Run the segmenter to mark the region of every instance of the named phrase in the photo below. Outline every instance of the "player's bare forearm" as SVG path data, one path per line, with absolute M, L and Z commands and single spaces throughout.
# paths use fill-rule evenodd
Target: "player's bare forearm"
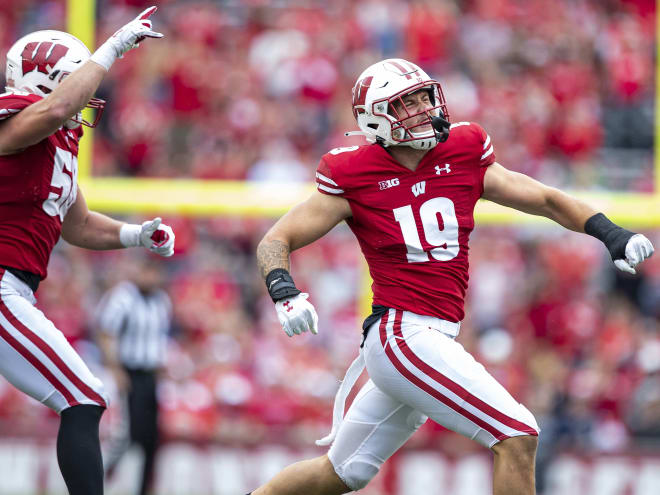
M 548 194 L 546 212 L 545 216 L 558 223 L 564 227 L 573 231 L 584 233 L 584 228 L 586 221 L 599 212 L 586 203 L 559 190 L 555 189 L 551 189 Z
M 267 234 L 257 247 L 257 263 L 264 280 L 271 271 L 278 268 L 282 268 L 288 271 L 290 268 L 290 263 L 289 259 L 290 251 L 289 245 L 284 241 L 271 237 Z
M 58 113 L 63 120 L 63 123 L 85 107 L 97 89 L 107 72 L 102 66 L 90 60 L 86 62 L 81 68 L 75 71 L 65 78 L 62 82 L 46 99 L 54 108 L 59 109 Z
M 113 219 L 97 212 L 89 211 L 85 219 L 81 222 L 70 226 L 66 231 L 63 224 L 62 237 L 70 244 L 87 249 L 94 250 L 107 250 L 124 248 L 120 241 L 119 233 L 121 228 L 122 222 Z
M 508 170 L 496 163 L 489 167 L 484 178 L 484 192 L 482 197 L 502 205 L 527 213 L 546 217 L 573 231 L 584 232 L 584 226 L 586 221 L 597 212 L 593 207 L 557 189 L 545 185 L 523 174 Z

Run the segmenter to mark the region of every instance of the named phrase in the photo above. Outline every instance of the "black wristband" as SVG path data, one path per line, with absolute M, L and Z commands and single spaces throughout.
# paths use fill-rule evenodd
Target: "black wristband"
M 625 259 L 625 249 L 629 239 L 635 234 L 613 223 L 602 213 L 598 213 L 587 220 L 584 227 L 585 233 L 597 238 L 603 242 L 610 253 L 612 260 Z
M 300 294 L 300 290 L 296 288 L 295 284 L 291 276 L 287 270 L 280 268 L 270 271 L 266 278 L 266 285 L 269 293 L 273 301 L 274 302 Z

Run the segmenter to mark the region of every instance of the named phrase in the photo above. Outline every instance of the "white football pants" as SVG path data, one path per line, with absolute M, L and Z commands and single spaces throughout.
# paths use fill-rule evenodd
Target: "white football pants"
M 340 425 L 328 455 L 339 477 L 353 490 L 361 489 L 375 476 L 382 465 L 428 418 L 487 447 L 507 438 L 524 435 L 538 435 L 539 428 L 531 412 L 511 396 L 454 338 L 458 330 L 457 324 L 441 321 L 429 327 L 429 317 L 395 309 L 391 310 L 370 328 L 362 352 L 370 379 L 359 392 Z M 446 333 L 437 329 L 447 327 Z
M 11 383 L 20 390 L 59 413 L 63 410 L 74 405 L 87 404 L 107 407 L 107 400 L 101 381 L 94 376 L 64 336 L 44 314 L 34 306 L 36 300 L 30 288 L 23 282 L 5 269 L 0 268 L 0 373 Z

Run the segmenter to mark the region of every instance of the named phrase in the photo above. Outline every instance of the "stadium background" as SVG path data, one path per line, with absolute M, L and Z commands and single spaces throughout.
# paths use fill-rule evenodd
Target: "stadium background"
M 320 313 L 320 334 L 288 340 L 280 329 L 253 260 L 256 244 L 277 215 L 309 193 L 318 158 L 330 148 L 360 143 L 359 138 L 344 138 L 343 131 L 356 128 L 350 111 L 350 89 L 362 68 L 384 57 L 399 56 L 415 61 L 443 83 L 453 121 L 476 120 L 491 134 L 500 163 L 587 198 L 626 226 L 638 228 L 660 246 L 660 174 L 654 173 L 656 10 L 653 0 L 495 0 L 435 1 L 369 0 L 320 2 L 99 0 L 96 6 L 87 0 L 4 0 L 0 16 L 0 44 L 3 54 L 20 35 L 41 28 L 70 30 L 94 47 L 145 6 L 159 4 L 154 24 L 167 36 L 159 42 L 147 42 L 114 66 L 97 94 L 110 103 L 81 160 L 81 182 L 90 206 L 137 222 L 157 212 L 177 231 L 177 255 L 163 263 L 175 305 L 176 333 L 161 391 L 162 430 L 167 440 L 159 459 L 156 494 L 237 494 L 253 488 L 289 462 L 319 452 L 312 442 L 327 432 L 336 384 L 356 352 L 365 301 L 364 269 L 355 240 L 344 226 L 293 256 L 293 273 Z M 481 203 L 471 244 L 471 276 L 466 321 L 459 339 L 514 395 L 534 412 L 544 432 L 539 450 L 540 494 L 652 494 L 660 484 L 660 256 L 646 261 L 634 278 L 616 272 L 599 241 Z M 134 252 L 92 253 L 59 244 L 51 259 L 49 277 L 38 292 L 39 303 L 112 391 L 112 378 L 102 370 L 94 340 L 93 313 L 102 292 L 133 269 Z M 363 494 L 488 494 L 491 464 L 487 452 L 429 422 L 386 467 Z M 0 380 L 0 494 L 65 493 L 52 449 L 58 418 Z M 107 489 L 110 494 L 131 493 L 140 457 L 132 451 Z M 111 409 L 102 422 L 104 437 L 115 425 L 117 412 Z

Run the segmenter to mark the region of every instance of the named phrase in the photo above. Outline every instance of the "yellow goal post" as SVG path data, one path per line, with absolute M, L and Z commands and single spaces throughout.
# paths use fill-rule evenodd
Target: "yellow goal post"
M 176 179 L 101 177 L 92 177 L 91 154 L 94 133 L 88 129 L 81 145 L 79 156 L 79 180 L 90 209 L 124 215 L 141 214 L 178 215 L 194 217 L 229 216 L 258 217 L 279 217 L 292 206 L 308 197 L 313 190 L 313 185 L 306 186 L 287 184 L 278 185 L 231 181 Z M 584 200 L 605 213 L 614 221 L 630 228 L 660 228 L 660 158 L 656 152 L 654 156 L 654 192 L 649 194 L 587 192 L 571 191 L 574 195 Z M 67 0 L 67 29 L 93 50 L 96 46 L 95 33 L 95 0 Z M 550 222 L 546 219 L 529 215 L 485 201 L 478 201 L 474 219 L 481 225 L 505 225 Z M 656 49 L 655 150 L 660 146 L 660 97 L 660 62 L 660 49 Z M 362 295 L 358 303 L 360 313 L 368 314 L 370 302 L 370 278 L 365 266 L 359 291 Z M 656 33 L 660 33 L 660 16 L 657 16 Z M 660 36 L 656 35 L 657 45 Z
M 93 133 L 88 131 L 81 145 L 79 160 L 79 180 L 91 209 L 122 214 L 153 213 L 204 217 L 222 215 L 231 215 L 257 217 L 277 217 L 310 194 L 313 186 L 284 185 L 276 187 L 244 182 L 208 180 L 93 177 L 91 163 L 91 152 L 93 141 Z M 571 192 L 605 213 L 616 222 L 634 228 L 647 228 L 660 227 L 660 159 L 657 152 L 654 158 L 654 192 L 650 194 Z M 92 48 L 96 47 L 95 35 L 95 0 L 67 0 L 67 20 L 68 30 Z M 514 224 L 537 223 L 546 220 L 524 214 L 480 200 L 474 215 L 479 224 Z M 660 75 L 656 75 L 655 150 L 660 142 L 659 110 Z M 660 58 L 660 50 L 655 50 Z

